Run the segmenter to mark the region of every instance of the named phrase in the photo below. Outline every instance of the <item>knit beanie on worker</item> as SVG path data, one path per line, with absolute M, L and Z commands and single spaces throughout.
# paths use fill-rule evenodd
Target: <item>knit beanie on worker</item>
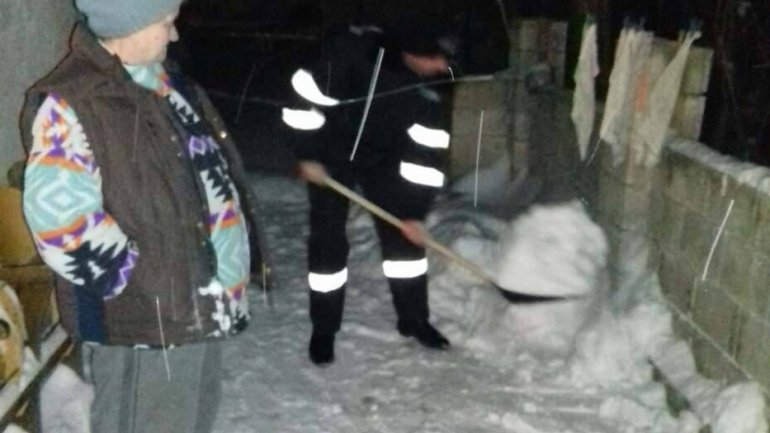
M 114 38 L 126 36 L 144 28 L 160 20 L 165 16 L 178 8 L 183 0 L 76 0 L 75 3 L 78 10 L 85 16 L 88 27 L 98 36 L 102 38 Z

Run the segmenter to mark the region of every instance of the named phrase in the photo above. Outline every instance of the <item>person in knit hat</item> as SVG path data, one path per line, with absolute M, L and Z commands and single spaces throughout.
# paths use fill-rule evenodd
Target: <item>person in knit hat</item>
M 245 185 L 241 160 L 219 116 L 201 88 L 164 62 L 167 45 L 179 38 L 174 23 L 182 0 L 75 0 L 82 17 L 73 31 L 69 52 L 56 68 L 27 91 L 20 129 L 28 158 L 24 174 L 23 209 L 41 258 L 54 271 L 58 304 L 64 328 L 79 345 L 85 378 L 93 384 L 95 396 L 91 412 L 91 432 L 119 432 L 152 433 L 210 432 L 219 406 L 221 350 L 218 341 L 241 332 L 250 318 L 245 287 L 250 280 L 250 232 L 256 228 L 255 204 Z

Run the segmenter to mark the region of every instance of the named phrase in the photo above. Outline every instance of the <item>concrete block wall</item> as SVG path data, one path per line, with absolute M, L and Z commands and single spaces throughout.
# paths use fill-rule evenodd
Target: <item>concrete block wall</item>
M 770 396 L 770 241 L 770 189 L 752 180 L 770 178 L 770 170 L 745 164 L 739 164 L 728 157 L 719 155 L 696 142 L 681 142 L 678 149 L 668 149 L 659 170 L 658 188 L 652 202 L 658 216 L 652 223 L 651 238 L 657 247 L 659 277 L 664 293 L 679 314 L 679 332 L 693 342 L 693 349 L 699 368 L 705 375 L 730 381 L 748 377 L 759 382 Z M 755 173 L 751 178 L 744 177 L 747 169 Z M 718 235 L 724 222 L 722 234 Z
M 0 57 L 3 65 L 0 69 L 0 185 L 7 185 L 6 173 L 13 162 L 23 159 L 23 152 L 20 142 L 18 123 L 18 117 L 23 101 L 23 94 L 27 88 L 51 69 L 65 53 L 69 34 L 75 19 L 75 12 L 70 1 L 50 0 L 4 0 L 0 14 Z
M 614 166 L 608 146 L 602 146 L 599 157 L 597 217 L 609 236 L 614 280 L 621 279 L 624 254 L 641 252 L 624 244 L 632 233 L 646 240 L 643 252 L 649 255 L 648 270 L 658 276 L 663 294 L 673 312 L 675 331 L 690 342 L 699 371 L 708 377 L 729 383 L 749 378 L 758 382 L 770 397 L 770 228 L 770 181 L 770 170 L 742 163 L 712 151 L 696 141 L 700 130 L 705 91 L 708 85 L 711 51 L 696 47 L 691 53 L 681 90 L 679 105 L 672 126 L 680 137 L 669 139 L 659 165 L 651 170 L 627 162 Z M 656 41 L 652 51 L 662 65 L 675 49 L 671 42 Z
M 457 82 L 454 87 L 452 118 L 452 143 L 450 148 L 451 176 L 456 177 L 463 175 L 475 169 L 481 110 L 484 114 L 479 165 L 484 168 L 505 156 L 509 157 L 513 175 L 531 167 L 530 157 L 532 120 L 532 112 L 540 108 L 537 96 L 531 95 L 525 86 L 526 74 L 537 64 L 547 65 L 550 69 L 554 87 L 562 89 L 564 82 L 565 54 L 567 33 L 567 23 L 538 19 L 534 20 L 520 20 L 512 24 L 510 31 L 511 42 L 510 51 L 510 69 L 496 74 L 493 80 Z
M 513 77 L 503 75 L 491 81 L 473 81 L 458 83 L 455 87 L 453 100 L 450 157 L 451 163 L 450 172 L 453 177 L 461 176 L 475 169 L 480 131 L 479 167 L 486 167 L 491 165 L 509 153 L 513 111 L 512 93 Z M 483 126 L 480 120 L 483 111 Z

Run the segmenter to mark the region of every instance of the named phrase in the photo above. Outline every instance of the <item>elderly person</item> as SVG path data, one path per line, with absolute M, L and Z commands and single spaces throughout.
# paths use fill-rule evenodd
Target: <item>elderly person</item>
M 254 227 L 239 157 L 211 103 L 197 86 L 163 64 L 168 44 L 178 39 L 174 23 L 182 0 L 76 0 L 76 5 L 85 19 L 73 31 L 70 52 L 54 70 L 29 90 L 22 116 L 22 134 L 28 155 L 24 191 L 24 212 L 42 259 L 54 271 L 63 326 L 82 347 L 85 376 L 93 383 L 95 395 L 91 416 L 93 432 L 210 432 L 219 404 L 221 357 L 219 340 L 244 330 L 249 317 L 246 293 L 250 265 L 248 230 Z

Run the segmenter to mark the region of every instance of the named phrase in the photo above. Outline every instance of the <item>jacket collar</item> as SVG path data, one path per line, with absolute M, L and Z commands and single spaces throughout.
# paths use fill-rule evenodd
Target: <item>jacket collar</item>
M 87 62 L 103 73 L 115 76 L 120 76 L 129 80 L 132 79 L 124 69 L 122 63 L 118 57 L 110 53 L 101 44 L 96 36 L 87 27 L 84 22 L 79 21 L 76 25 L 71 38 L 70 47 L 73 55 Z

